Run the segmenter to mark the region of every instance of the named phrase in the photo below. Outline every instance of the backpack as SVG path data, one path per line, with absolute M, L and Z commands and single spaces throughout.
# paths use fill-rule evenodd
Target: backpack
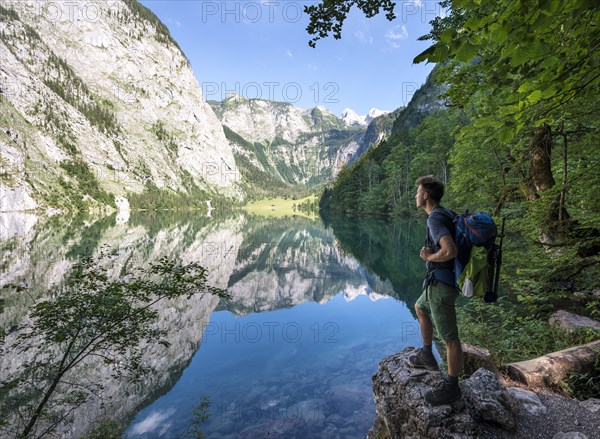
M 455 261 L 455 284 L 465 297 L 483 297 L 485 302 L 496 302 L 502 252 L 502 243 L 504 235 L 504 219 L 503 219 L 499 246 L 495 242 L 498 234 L 497 227 L 490 215 L 484 212 L 467 213 L 455 216 L 455 235 L 454 240 L 458 251 Z

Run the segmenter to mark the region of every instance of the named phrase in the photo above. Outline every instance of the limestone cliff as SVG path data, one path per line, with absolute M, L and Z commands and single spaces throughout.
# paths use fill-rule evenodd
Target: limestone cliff
M 259 99 L 246 99 L 234 93 L 221 102 L 211 101 L 210 103 L 224 127 L 226 135 L 230 141 L 242 174 L 254 185 L 261 186 L 272 184 L 304 185 L 311 186 L 332 180 L 343 166 L 351 163 L 355 160 L 371 146 L 381 141 L 390 132 L 392 119 L 386 114 L 376 119 L 368 126 L 350 126 L 321 105 L 307 111 L 287 103 L 270 101 Z
M 26 210 L 51 206 L 63 208 L 114 206 L 114 196 L 122 197 L 148 189 L 163 189 L 175 193 L 210 193 L 238 197 L 240 193 L 236 183 L 238 173 L 232 149 L 215 114 L 202 99 L 201 90 L 188 61 L 163 24 L 147 9 L 133 0 L 84 3 L 64 2 L 19 1 L 3 1 L 0 13 L 0 211 Z

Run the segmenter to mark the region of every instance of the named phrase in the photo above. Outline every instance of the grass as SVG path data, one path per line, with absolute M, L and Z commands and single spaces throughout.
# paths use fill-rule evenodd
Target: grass
M 289 216 L 300 216 L 313 219 L 317 217 L 317 215 L 311 215 L 293 208 L 304 202 L 317 200 L 318 196 L 313 195 L 303 198 L 294 200 L 290 198 L 269 198 L 260 200 L 246 204 L 243 209 L 251 213 L 258 215 L 279 218 Z

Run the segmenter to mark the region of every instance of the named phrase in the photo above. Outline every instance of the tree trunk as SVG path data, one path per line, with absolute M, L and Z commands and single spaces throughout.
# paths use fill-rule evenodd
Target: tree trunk
M 554 187 L 556 183 L 552 173 L 551 155 L 552 147 L 552 135 L 550 127 L 547 124 L 533 129 L 532 133 L 528 146 L 529 160 L 529 176 L 531 180 L 531 185 L 535 190 L 535 198 L 539 198 L 545 192 Z M 556 236 L 561 234 L 559 223 L 560 213 L 561 209 L 560 204 L 560 195 L 550 202 L 545 222 L 546 225 L 545 230 L 540 230 L 540 241 L 545 244 L 554 244 L 556 240 Z
M 532 133 L 528 146 L 530 161 L 530 177 L 537 193 L 541 194 L 555 185 L 555 181 L 552 174 L 551 165 L 551 159 L 552 139 L 550 127 L 546 125 L 535 128 Z
M 530 386 L 539 386 L 556 385 L 566 378 L 569 372 L 587 373 L 593 369 L 593 365 L 600 348 L 600 339 L 596 341 L 583 345 L 548 354 L 535 359 L 508 364 L 507 369 L 509 376 L 514 379 Z

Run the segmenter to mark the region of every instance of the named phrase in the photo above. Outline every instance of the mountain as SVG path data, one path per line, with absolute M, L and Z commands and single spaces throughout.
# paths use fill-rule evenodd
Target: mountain
M 188 61 L 165 27 L 152 12 L 134 0 L 120 2 L 94 2 L 94 20 L 87 19 L 88 6 L 65 1 L 46 5 L 39 2 L 7 2 L 0 7 L 0 211 L 58 208 L 63 209 L 116 207 L 115 198 L 119 196 L 119 205 L 126 207 L 128 199 L 140 193 L 165 194 L 174 197 L 190 195 L 203 199 L 222 196 L 234 199 L 242 195 L 237 183 L 238 172 L 232 149 L 217 118 L 209 106 L 203 102 L 201 90 Z
M 232 93 L 224 101 L 208 101 L 223 125 L 225 133 L 231 144 L 239 169 L 248 185 L 243 187 L 249 190 L 251 186 L 266 188 L 272 191 L 276 188 L 304 186 L 310 187 L 332 180 L 344 165 L 351 163 L 371 145 L 380 141 L 391 129 L 391 123 L 375 123 L 371 126 L 357 126 L 351 127 L 324 107 L 320 106 L 307 110 L 296 107 L 289 103 L 255 99 L 247 99 Z
M 347 126 L 359 126 L 363 125 L 366 126 L 370 124 L 373 120 L 380 116 L 390 113 L 389 111 L 381 110 L 373 108 L 369 111 L 367 115 L 361 116 L 356 113 L 356 112 L 349 108 L 344 108 L 342 115 L 342 119 Z
M 327 191 L 320 204 L 333 212 L 386 212 L 405 213 L 414 207 L 414 194 L 412 190 L 415 178 L 419 175 L 436 174 L 444 175 L 448 168 L 448 149 L 453 141 L 452 132 L 461 122 L 460 112 L 450 112 L 441 97 L 446 87 L 435 83 L 432 72 L 427 80 L 415 93 L 407 106 L 387 115 L 376 118 L 371 125 L 387 118 L 387 123 L 392 125 L 391 132 L 388 138 L 360 155 L 356 164 L 340 173 L 334 182 L 332 190 Z M 424 120 L 429 120 L 430 124 L 423 124 Z

